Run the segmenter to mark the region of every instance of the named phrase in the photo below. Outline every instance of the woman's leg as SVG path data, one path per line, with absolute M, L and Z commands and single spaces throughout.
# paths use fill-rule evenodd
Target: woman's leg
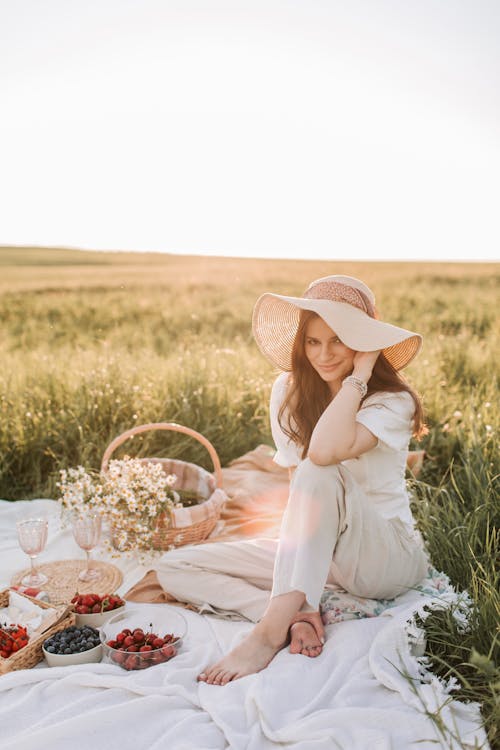
M 339 465 L 319 466 L 306 459 L 297 467 L 291 483 L 289 500 L 283 516 L 273 575 L 272 597 L 294 590 L 299 590 L 305 593 L 306 600 L 302 609 L 317 612 L 339 537 L 347 530 L 346 509 L 346 494 L 343 474 Z M 357 503 L 357 497 L 353 497 L 348 503 Z
M 319 467 L 308 461 L 303 461 L 296 471 L 291 484 L 289 501 L 283 517 L 277 554 L 274 566 L 272 598 L 261 620 L 244 640 L 226 656 L 198 677 L 211 684 L 225 684 L 229 681 L 263 669 L 285 644 L 288 632 L 293 619 L 304 606 L 306 610 L 317 610 L 339 534 L 343 531 L 344 485 L 337 466 Z M 318 650 L 320 644 L 314 644 Z
M 155 567 L 158 579 L 163 589 L 180 601 L 193 604 L 202 612 L 217 614 L 225 617 L 249 620 L 256 623 L 261 619 L 269 603 L 275 557 L 278 544 L 278 539 L 256 539 L 231 542 L 219 542 L 196 545 L 187 545 L 165 553 L 157 563 Z

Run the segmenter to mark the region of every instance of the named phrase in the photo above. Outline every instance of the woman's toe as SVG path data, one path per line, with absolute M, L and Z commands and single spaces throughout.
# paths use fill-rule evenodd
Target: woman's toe
M 207 674 L 206 678 L 206 682 L 210 684 L 213 684 L 220 670 L 218 669 L 211 669 Z
M 289 650 L 291 654 L 296 654 L 301 653 L 302 649 L 304 648 L 302 640 L 295 636 L 296 637 L 292 637 L 292 639 Z

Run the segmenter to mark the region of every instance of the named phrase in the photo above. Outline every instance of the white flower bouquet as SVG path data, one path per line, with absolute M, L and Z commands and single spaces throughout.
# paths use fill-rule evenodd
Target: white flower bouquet
M 182 507 L 179 495 L 173 488 L 178 478 L 173 474 L 167 474 L 163 471 L 162 464 L 126 457 L 120 460 L 111 460 L 106 472 L 98 474 L 86 471 L 82 466 L 72 469 L 60 471 L 61 480 L 58 484 L 61 493 L 60 500 L 62 507 L 68 510 L 80 512 L 89 507 L 100 512 L 109 521 L 113 546 L 123 552 L 134 551 L 149 551 L 158 548 L 157 539 L 163 530 L 171 525 L 172 514 L 175 508 Z
M 94 510 L 101 510 L 101 503 L 102 489 L 100 476 L 97 472 L 87 471 L 82 465 L 78 467 L 60 471 L 60 480 L 56 485 L 60 492 L 59 501 L 62 507 L 63 511 L 70 515 L 74 513 L 80 514 L 91 507 Z

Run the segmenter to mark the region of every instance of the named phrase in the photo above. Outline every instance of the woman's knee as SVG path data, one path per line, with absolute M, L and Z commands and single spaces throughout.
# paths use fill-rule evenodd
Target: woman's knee
M 308 487 L 325 485 L 330 491 L 335 485 L 343 489 L 343 483 L 341 470 L 338 464 L 334 464 L 325 466 L 313 463 L 308 457 L 300 463 L 295 472 L 292 482 L 292 486 L 301 485 L 307 485 Z
M 185 569 L 196 565 L 197 561 L 193 545 L 186 545 L 181 547 L 172 549 L 164 553 L 157 561 L 157 567 L 161 567 L 164 569 L 169 569 L 173 570 L 178 569 Z
M 320 466 L 313 463 L 309 459 L 305 459 L 297 468 L 290 488 L 289 507 L 300 509 L 304 506 L 304 511 L 324 520 L 333 517 L 337 518 L 344 513 L 345 505 L 345 492 L 341 472 L 337 465 L 325 466 Z

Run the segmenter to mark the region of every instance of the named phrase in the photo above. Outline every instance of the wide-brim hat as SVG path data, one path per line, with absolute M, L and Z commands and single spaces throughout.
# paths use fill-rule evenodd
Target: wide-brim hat
M 369 351 L 382 350 L 386 358 L 395 370 L 400 370 L 409 364 L 418 353 L 422 344 L 422 338 L 420 334 L 398 327 L 375 318 L 375 298 L 371 290 L 362 282 L 354 277 L 333 275 L 312 282 L 302 297 L 285 296 L 271 293 L 264 293 L 255 304 L 252 323 L 254 337 L 262 353 L 282 371 L 292 371 L 292 348 L 299 324 L 300 310 L 309 310 L 318 314 L 346 346 L 356 351 Z

